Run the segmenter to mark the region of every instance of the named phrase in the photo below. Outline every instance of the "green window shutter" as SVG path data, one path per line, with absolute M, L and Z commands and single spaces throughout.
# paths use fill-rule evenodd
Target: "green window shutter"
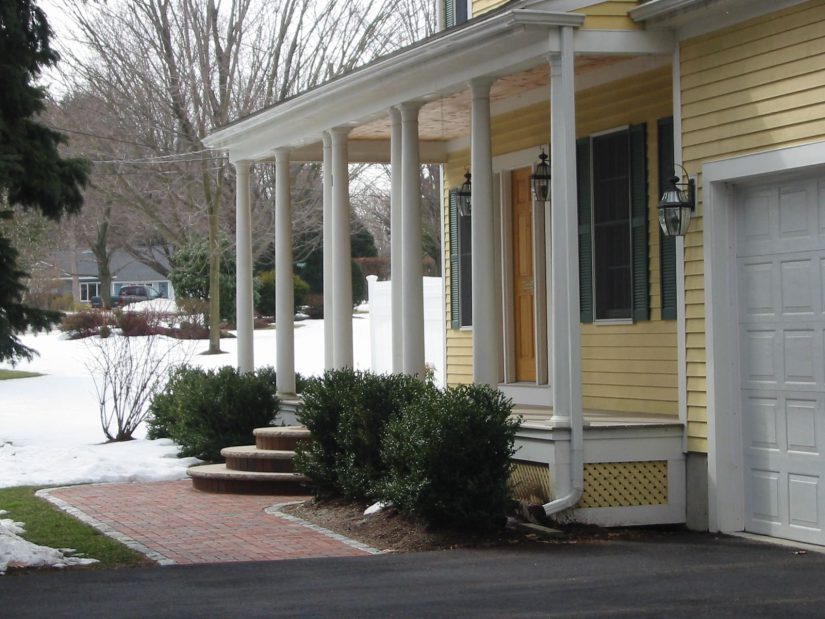
M 676 247 L 676 238 L 665 235 L 660 228 L 659 232 L 660 248 L 661 306 L 662 320 L 675 320 L 677 316 Z M 657 128 L 658 142 L 658 188 L 657 197 L 661 197 L 673 172 L 674 166 L 674 151 L 673 118 L 659 119 Z
M 452 329 L 460 329 L 460 271 L 458 234 L 459 222 L 457 198 L 457 190 L 450 190 L 448 211 L 449 223 L 450 280 L 450 305 L 451 325 Z
M 592 261 L 592 218 L 591 195 L 591 149 L 590 138 L 583 138 L 576 141 L 577 190 L 578 202 L 578 223 L 580 295 L 580 319 L 582 323 L 593 323 L 593 284 Z
M 646 157 L 646 124 L 630 126 L 631 222 L 631 236 L 633 280 L 633 321 L 649 320 L 648 218 L 647 164 Z
M 455 0 L 444 0 L 445 18 L 445 27 L 448 28 L 456 25 Z

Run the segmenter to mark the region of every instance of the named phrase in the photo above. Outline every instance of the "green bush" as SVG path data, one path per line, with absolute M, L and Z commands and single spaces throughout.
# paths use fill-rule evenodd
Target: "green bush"
M 257 277 L 259 296 L 256 305 L 257 314 L 268 316 L 275 316 L 276 312 L 276 281 L 274 269 L 260 273 Z M 296 274 L 293 278 L 294 310 L 306 304 L 307 299 L 309 292 L 309 284 Z
M 192 456 L 211 461 L 219 461 L 222 447 L 251 444 L 254 429 L 272 424 L 277 414 L 279 402 L 276 393 L 276 377 L 273 368 L 263 368 L 253 373 L 240 373 L 236 368 L 228 367 L 208 371 L 183 365 L 174 371 L 164 390 L 153 399 L 149 412 L 147 436 L 151 439 L 169 437 L 178 444 L 180 457 Z
M 340 494 L 355 499 L 370 497 L 372 489 L 384 475 L 385 467 L 381 457 L 381 438 L 388 421 L 399 415 L 403 407 L 436 388 L 406 375 L 383 376 L 346 369 L 326 372 L 322 378 L 309 380 L 303 390 L 303 402 L 297 414 L 297 419 L 310 430 L 313 440 L 298 449 L 296 463 L 297 469 L 312 478 L 320 495 Z
M 435 526 L 460 527 L 481 530 L 503 525 L 511 497 L 508 484 L 515 433 L 520 422 L 510 418 L 512 402 L 499 391 L 483 385 L 452 387 L 444 391 L 428 390 L 404 408 L 404 412 L 388 421 L 382 443 L 381 456 L 388 471 L 377 484 L 375 494 L 380 500 L 394 504 L 400 511 L 421 517 Z

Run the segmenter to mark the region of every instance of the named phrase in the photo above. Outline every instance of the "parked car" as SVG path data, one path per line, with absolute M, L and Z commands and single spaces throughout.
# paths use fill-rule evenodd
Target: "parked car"
M 161 298 L 160 292 L 147 285 L 130 285 L 121 287 L 119 294 L 111 300 L 113 307 L 119 307 L 128 305 L 134 303 Z

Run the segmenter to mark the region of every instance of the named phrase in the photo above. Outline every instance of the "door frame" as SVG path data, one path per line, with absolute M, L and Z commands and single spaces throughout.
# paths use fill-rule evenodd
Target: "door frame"
M 544 147 L 549 153 L 549 146 L 545 144 L 493 157 L 493 174 L 499 178 L 500 228 L 499 238 L 501 273 L 501 306 L 503 321 L 504 384 L 549 386 L 551 344 L 549 339 L 548 318 L 549 312 L 547 275 L 550 271 L 550 221 L 545 208 L 539 208 L 533 198 L 533 255 L 534 287 L 534 331 L 536 358 L 536 383 L 515 383 L 515 323 L 513 313 L 513 292 L 512 271 L 513 265 L 512 240 L 511 174 L 514 170 L 529 167 L 534 171 L 540 148 Z M 539 235 L 544 231 L 543 240 Z
M 745 527 L 745 498 L 744 459 L 741 414 L 738 312 L 736 293 L 736 255 L 735 182 L 770 181 L 772 177 L 794 172 L 815 172 L 819 168 L 825 169 L 825 141 L 815 143 L 747 155 L 706 163 L 702 166 L 704 258 L 706 318 L 705 344 L 706 348 L 708 449 L 708 514 L 710 530 L 726 532 L 742 531 Z

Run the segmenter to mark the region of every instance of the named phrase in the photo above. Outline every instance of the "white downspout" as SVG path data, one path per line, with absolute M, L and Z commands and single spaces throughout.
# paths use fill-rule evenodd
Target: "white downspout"
M 553 415 L 551 423 L 560 428 L 570 426 L 569 480 L 562 486 L 562 479 L 557 479 L 556 487 L 564 489 L 561 496 L 543 506 L 546 515 L 550 515 L 575 506 L 581 497 L 583 490 L 583 415 L 581 389 L 580 306 L 579 302 L 578 223 L 575 131 L 574 31 L 572 26 L 560 27 L 561 54 L 550 55 L 551 81 L 551 194 L 552 242 L 551 283 L 552 295 L 550 312 L 553 356 Z

